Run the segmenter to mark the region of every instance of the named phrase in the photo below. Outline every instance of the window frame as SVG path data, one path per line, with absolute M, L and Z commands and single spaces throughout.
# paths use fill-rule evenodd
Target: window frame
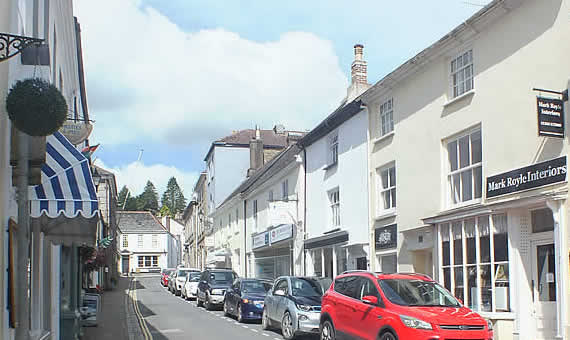
M 268 202 L 273 202 L 274 200 L 274 192 L 271 188 L 268 192 Z
M 328 159 L 328 167 L 332 167 L 338 163 L 339 149 L 339 136 L 338 131 L 334 131 L 329 134 L 328 139 L 327 151 Z
M 128 246 L 128 236 L 127 234 L 123 234 L 122 237 L 122 247 L 124 248 L 128 248 L 129 244 Z
M 438 269 L 439 283 L 446 288 L 445 280 L 444 269 L 449 269 L 449 290 L 455 298 L 456 281 L 455 268 L 462 268 L 462 272 L 463 304 L 468 307 L 479 313 L 509 313 L 513 312 L 513 303 L 510 299 L 510 295 L 514 286 L 509 250 L 511 246 L 509 238 L 508 215 L 505 211 L 490 214 L 480 215 L 439 223 L 437 225 L 437 231 L 438 239 L 436 247 L 438 248 Z M 508 310 L 497 310 L 496 302 L 497 296 L 497 288 L 503 288 L 497 286 L 496 272 L 499 266 L 505 266 L 508 272 L 507 287 Z M 506 221 L 507 260 L 495 260 L 495 241 L 496 235 L 503 234 L 498 232 L 498 227 L 495 226 L 495 221 L 497 216 L 503 216 Z M 482 305 L 483 291 L 482 267 L 488 266 L 490 270 L 491 310 L 483 310 Z M 467 220 L 474 220 L 473 238 L 475 238 L 475 263 L 468 263 L 466 224 Z M 487 235 L 481 235 L 480 219 L 487 219 L 486 226 L 488 229 L 488 237 L 489 261 L 482 261 L 481 257 L 482 241 Z M 475 267 L 476 272 L 475 279 L 476 296 L 477 306 L 470 306 L 471 292 L 468 293 L 469 286 L 468 267 Z M 449 264 L 443 265 L 443 237 L 444 233 L 448 233 L 447 237 L 449 244 Z M 453 229 L 455 222 L 461 222 L 461 238 L 454 240 Z M 455 243 L 460 242 L 462 251 L 461 258 L 461 263 L 456 263 L 455 254 Z
M 158 235 L 156 234 L 152 234 L 152 248 L 156 249 L 157 247 L 158 249 Z
M 252 208 L 253 212 L 252 211 L 253 223 L 253 229 L 255 232 L 258 228 L 258 200 L 256 199 L 257 200 L 253 200 Z
M 282 183 L 282 200 L 284 201 L 288 201 L 289 197 L 289 184 L 288 179 L 285 179 Z
M 397 182 L 396 165 L 394 161 L 382 167 L 376 169 L 377 177 L 377 215 L 379 216 L 390 213 L 396 212 L 397 208 Z M 388 208 L 383 207 L 385 202 L 384 197 L 385 193 L 389 193 L 390 197 L 390 203 Z M 385 189 L 382 175 L 387 172 L 387 186 Z M 391 169 L 394 169 L 394 181 L 393 186 L 391 186 Z
M 140 248 L 144 248 L 144 235 L 142 234 L 138 234 L 137 239 L 137 247 Z
M 448 64 L 449 78 L 449 96 L 450 100 L 460 97 L 474 90 L 474 67 L 473 48 L 467 48 L 451 57 Z M 459 76 L 460 73 L 463 73 L 463 80 L 459 81 L 456 80 L 455 75 Z M 468 64 L 463 64 L 465 55 L 468 55 Z M 465 73 L 467 69 L 470 69 L 470 76 L 466 78 Z M 461 58 L 462 67 L 453 66 L 456 65 Z M 459 88 L 460 86 L 464 87 L 460 92 Z M 469 84 L 470 88 L 468 90 L 466 84 Z
M 394 131 L 394 104 L 393 97 L 385 99 L 379 106 L 379 127 L 380 137 L 384 136 Z
M 341 226 L 341 222 L 340 201 L 340 191 L 338 187 L 333 189 L 328 192 L 329 205 L 330 209 L 330 217 L 331 229 L 333 229 Z
M 464 131 L 460 133 L 448 138 L 443 141 L 444 153 L 446 157 L 444 161 L 446 168 L 446 176 L 445 180 L 446 184 L 446 197 L 445 201 L 448 208 L 453 208 L 471 204 L 481 202 L 483 198 L 485 186 L 484 187 L 483 156 L 483 138 L 481 126 L 477 126 Z M 463 200 L 463 178 L 462 174 L 471 171 L 471 199 Z M 468 151 L 469 164 L 461 168 L 461 151 L 460 140 L 468 136 Z M 473 147 L 472 136 L 477 133 L 480 135 L 480 150 L 481 158 L 477 163 L 473 163 Z M 452 170 L 452 165 L 450 159 L 450 154 L 449 150 L 452 143 L 456 144 L 455 148 L 457 169 Z M 480 168 L 481 175 L 480 178 L 481 181 L 480 196 L 475 198 L 476 192 L 476 170 Z M 458 176 L 459 180 L 458 189 L 459 187 L 458 199 L 455 198 L 454 188 L 454 176 Z

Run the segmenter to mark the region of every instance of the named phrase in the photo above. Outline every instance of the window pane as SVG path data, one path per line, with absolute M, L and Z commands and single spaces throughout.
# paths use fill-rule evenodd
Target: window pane
M 390 190 L 383 192 L 384 209 L 389 209 L 390 207 Z
M 391 193 L 392 198 L 391 196 L 392 201 L 391 199 L 392 207 L 395 208 L 396 206 L 396 189 L 392 189 L 391 192 Z
M 463 268 L 461 267 L 456 267 L 454 268 L 455 280 L 455 288 L 454 295 L 459 299 L 464 300 L 463 281 Z
M 443 269 L 444 283 L 445 288 L 449 291 L 451 292 L 451 280 L 450 269 L 449 267 Z
M 467 285 L 468 287 L 467 292 L 468 296 L 467 301 L 468 307 L 474 310 L 478 310 L 477 283 L 477 273 L 476 266 L 467 266 Z
M 384 273 L 396 273 L 397 271 L 397 257 L 394 253 L 393 255 L 382 256 L 381 259 L 381 271 Z
M 469 136 L 465 136 L 459 139 L 459 150 L 460 164 L 460 168 L 466 167 L 466 166 L 470 165 L 469 148 Z
M 466 264 L 476 264 L 476 252 L 475 229 L 475 219 L 469 219 L 464 221 L 465 227 L 466 245 L 467 259 Z
M 490 262 L 490 249 L 489 226 L 489 216 L 478 217 L 478 223 L 480 238 L 480 262 L 485 263 Z
M 488 312 L 492 311 L 492 300 L 491 277 L 491 265 L 480 265 L 481 276 L 480 280 L 481 292 L 481 299 L 482 303 L 481 307 L 481 311 Z
M 531 213 L 532 227 L 532 232 L 535 233 L 554 230 L 554 224 L 553 215 L 551 210 L 547 208 L 544 209 L 534 210 Z
M 442 262 L 444 266 L 450 265 L 450 245 L 449 228 L 449 224 L 445 223 L 447 224 L 441 224 L 440 227 L 442 242 Z
M 556 278 L 555 267 L 554 248 L 554 244 L 549 244 L 547 245 L 537 246 L 537 257 L 538 279 L 538 289 L 539 301 L 556 301 Z
M 453 225 L 452 230 L 454 241 L 453 245 L 454 249 L 454 264 L 462 264 L 463 262 L 463 258 L 462 235 L 462 222 L 460 221 L 458 222 L 454 222 Z
M 509 290 L 509 277 L 508 264 L 499 264 L 495 265 L 495 298 L 496 310 L 497 312 L 506 311 L 510 311 Z
M 393 167 L 389 169 L 389 180 L 390 187 L 396 186 L 396 178 L 395 167 Z
M 482 161 L 482 148 L 481 135 L 481 131 L 478 131 L 471 134 L 471 144 L 472 160 L 472 164 L 478 163 Z
M 456 174 L 451 177 L 451 184 L 450 182 L 451 187 L 452 203 L 457 203 L 461 201 L 460 198 L 460 174 Z
M 506 225 L 506 215 L 493 215 L 493 220 L 495 228 L 494 239 L 494 260 L 497 262 L 504 261 L 508 261 L 508 235 Z
M 481 198 L 482 196 L 482 189 L 483 185 L 482 180 L 482 167 L 478 167 L 474 169 L 473 168 L 474 184 L 474 190 L 475 190 L 474 194 L 474 198 Z
M 457 141 L 453 141 L 453 142 L 448 143 L 448 154 L 450 167 L 451 171 L 454 171 L 458 169 L 457 154 Z
M 462 201 L 464 202 L 473 199 L 472 192 L 472 169 L 461 172 L 461 176 L 462 196 Z
M 384 189 L 388 188 L 388 182 L 389 184 L 388 175 L 388 170 L 384 170 L 381 172 L 382 188 Z

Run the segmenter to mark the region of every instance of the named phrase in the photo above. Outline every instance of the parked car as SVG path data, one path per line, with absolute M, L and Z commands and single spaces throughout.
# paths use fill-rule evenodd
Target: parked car
M 175 279 L 173 280 L 172 287 L 172 291 L 176 296 L 181 295 L 182 289 L 183 288 L 186 281 L 186 276 L 191 272 L 201 273 L 200 272 L 200 270 L 195 268 L 187 268 L 181 267 L 176 269 L 175 274 Z
M 194 298 L 196 297 L 198 286 L 198 284 L 200 281 L 201 272 L 197 271 L 188 273 L 184 284 L 182 288 L 181 297 L 185 299 Z
M 406 339 L 493 339 L 492 324 L 465 306 L 444 288 L 430 278 L 422 274 L 384 274 L 358 271 L 344 273 L 336 278 L 323 298 L 320 326 L 320 339 L 329 340 L 344 337 L 348 338 L 389 340 Z
M 171 268 L 165 268 L 161 270 L 161 282 L 162 286 L 167 287 L 168 287 L 168 280 L 170 273 L 175 269 Z
M 210 310 L 216 307 L 220 307 L 224 303 L 225 293 L 231 286 L 234 281 L 238 276 L 232 269 L 207 269 L 202 272 L 198 286 L 196 301 L 198 307 L 204 305 L 206 309 Z
M 175 288 L 175 282 L 177 271 L 178 270 L 174 270 L 169 274 L 168 279 L 168 286 L 167 286 L 170 293 L 174 294 Z
M 223 305 L 224 314 L 236 316 L 238 321 L 242 322 L 246 320 L 261 320 L 265 296 L 272 286 L 271 282 L 265 280 L 238 278 L 234 282 L 230 289 L 226 292 L 224 306 Z
M 331 283 L 331 278 L 315 277 L 304 277 L 286 276 L 277 278 L 272 288 L 265 297 L 262 318 L 262 329 L 268 329 L 275 327 L 281 328 L 284 339 L 292 339 L 301 333 L 318 333 L 320 317 L 322 295 L 327 290 Z

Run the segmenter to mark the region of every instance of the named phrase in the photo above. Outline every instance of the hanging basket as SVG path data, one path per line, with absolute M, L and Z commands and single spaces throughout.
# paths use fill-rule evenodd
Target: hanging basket
M 17 129 L 31 136 L 45 136 L 53 134 L 60 129 L 67 118 L 68 107 L 65 99 L 57 87 L 42 79 L 34 78 L 19 81 L 10 89 L 6 101 L 6 108 L 10 119 Z

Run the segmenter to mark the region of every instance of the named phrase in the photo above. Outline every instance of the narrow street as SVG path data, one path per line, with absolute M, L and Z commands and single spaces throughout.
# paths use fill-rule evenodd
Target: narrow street
M 233 318 L 224 316 L 223 311 L 208 311 L 202 307 L 198 308 L 193 300 L 186 301 L 179 297 L 172 294 L 159 283 L 160 276 L 145 276 L 136 278 L 136 293 L 139 309 L 154 340 L 175 339 L 241 339 L 245 340 L 254 339 L 272 339 L 279 340 L 283 339 L 280 332 L 276 330 L 266 331 L 262 330 L 260 322 L 239 323 Z M 317 339 L 319 336 L 301 336 L 301 340 Z

